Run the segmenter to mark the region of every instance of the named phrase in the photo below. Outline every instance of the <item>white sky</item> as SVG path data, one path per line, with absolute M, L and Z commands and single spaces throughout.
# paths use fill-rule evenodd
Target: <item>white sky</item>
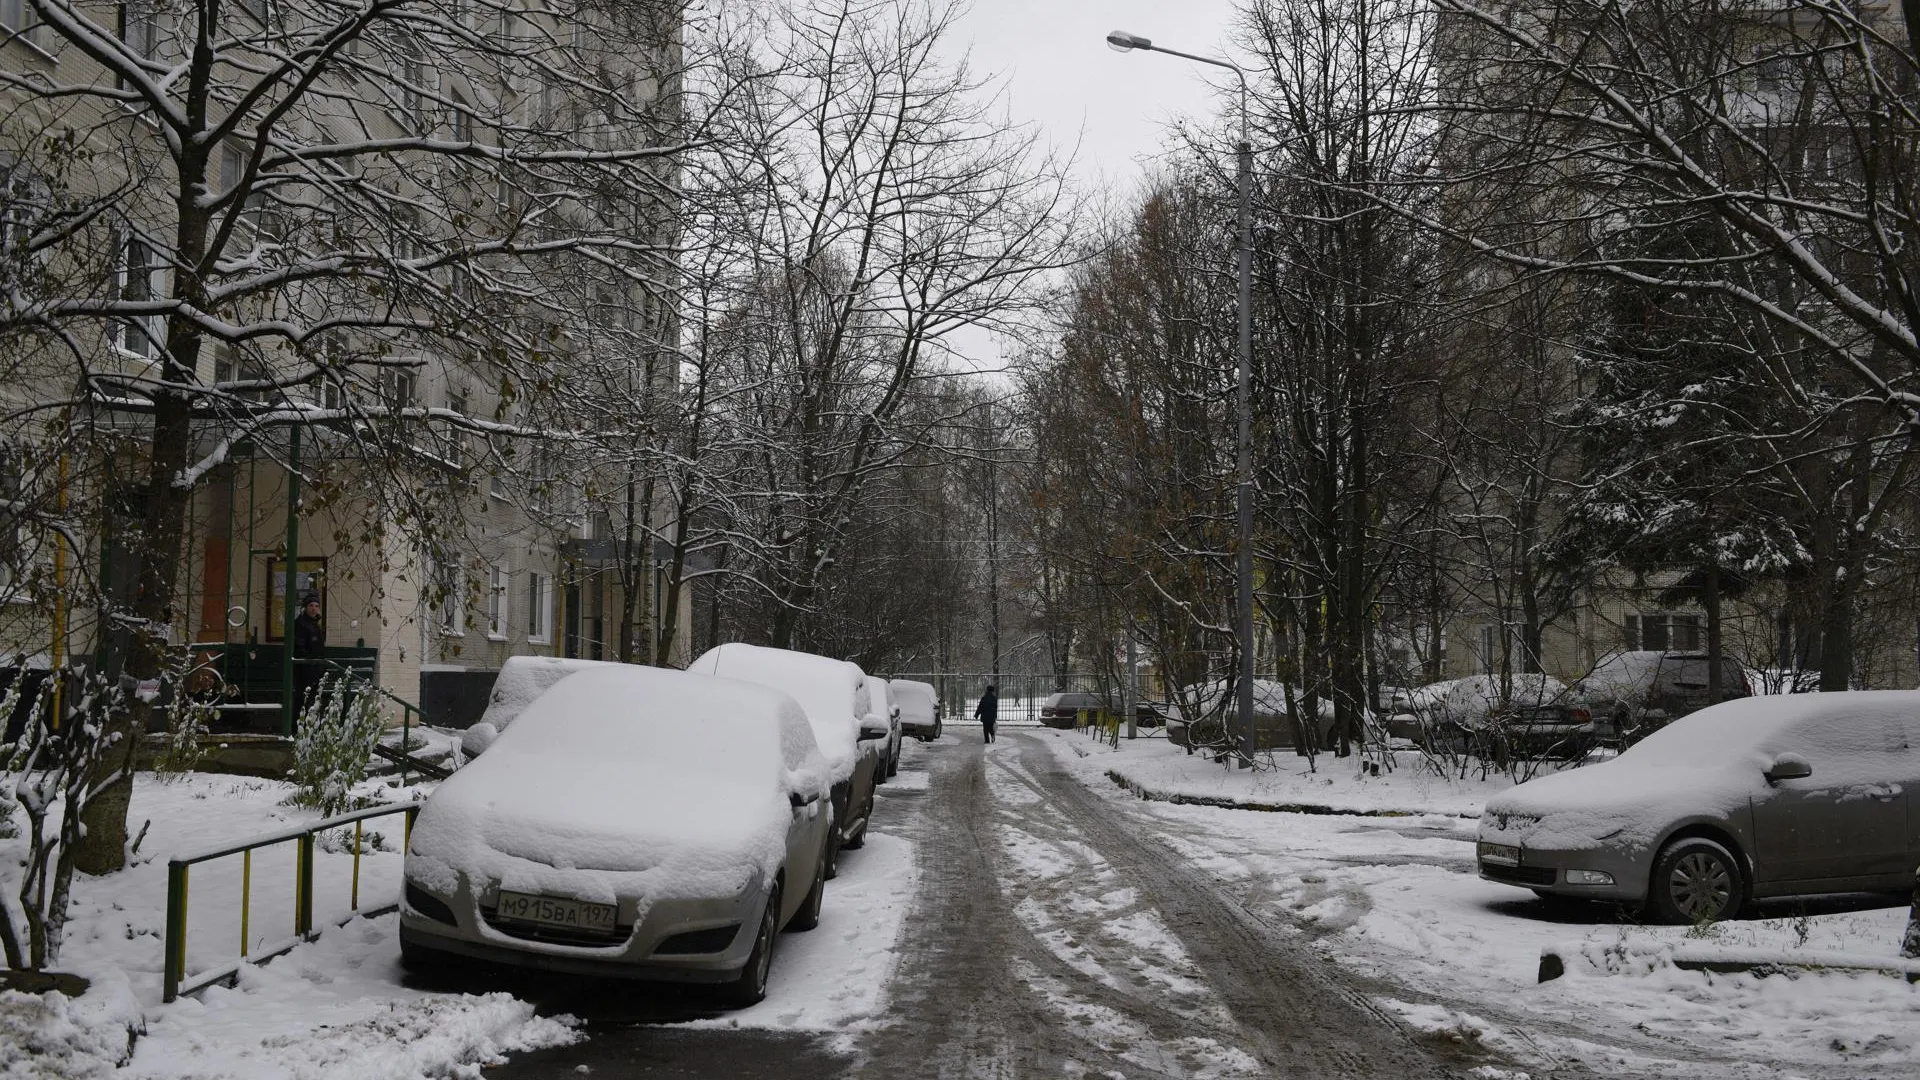
M 1169 127 L 1178 117 L 1210 117 L 1228 102 L 1211 76 L 1232 74 L 1162 54 L 1114 51 L 1104 43 L 1107 32 L 1121 28 L 1170 47 L 1201 55 L 1224 55 L 1233 0 L 972 0 L 957 24 L 956 48 L 971 46 L 970 62 L 976 76 L 1000 76 L 1014 121 L 1035 123 L 1041 138 L 1067 151 L 1079 144 L 1074 176 L 1089 194 L 1108 192 L 1125 200 L 1153 161 L 1173 145 Z M 985 335 L 952 342 L 982 366 L 995 368 L 994 345 Z

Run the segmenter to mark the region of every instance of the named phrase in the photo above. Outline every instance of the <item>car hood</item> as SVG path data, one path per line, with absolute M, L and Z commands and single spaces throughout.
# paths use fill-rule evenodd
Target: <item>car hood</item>
M 483 888 L 488 882 L 519 891 L 554 893 L 610 903 L 624 894 L 662 898 L 733 896 L 774 873 L 785 855 L 786 832 L 793 813 L 783 795 L 769 786 L 718 781 L 713 773 L 682 775 L 628 761 L 597 761 L 523 754 L 510 758 L 483 757 L 447 780 L 428 798 L 411 833 L 407 861 L 407 874 L 449 892 L 462 874 Z M 823 799 L 805 812 L 822 813 Z
M 1480 823 L 1480 839 L 1531 847 L 1573 850 L 1601 847 L 1636 847 L 1654 843 L 1672 823 L 1684 818 L 1727 817 L 1748 804 L 1752 788 L 1738 770 L 1724 766 L 1658 766 L 1618 759 L 1534 779 L 1487 800 Z

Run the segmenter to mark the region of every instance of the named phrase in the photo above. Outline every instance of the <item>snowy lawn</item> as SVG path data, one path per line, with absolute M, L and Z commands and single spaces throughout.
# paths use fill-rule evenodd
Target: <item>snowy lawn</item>
M 1444 781 L 1402 769 L 1381 778 L 1352 776 L 1346 763 L 1322 758 L 1320 774 L 1232 772 L 1158 741 L 1113 750 L 1076 734 L 1046 739 L 1066 766 L 1168 844 L 1234 887 L 1249 908 L 1310 939 L 1344 966 L 1394 987 L 1379 994 L 1383 1004 L 1438 1038 L 1485 1043 L 1536 1069 L 1579 1061 L 1598 1074 L 1684 1077 L 1912 1075 L 1920 1069 L 1920 987 L 1884 974 L 1712 974 L 1675 968 L 1667 960 L 1674 947 L 1750 948 L 1815 960 L 1820 952 L 1896 957 L 1908 911 L 1865 896 L 1764 902 L 1758 916 L 1697 928 L 1639 925 L 1618 908 L 1543 902 L 1525 890 L 1478 879 L 1473 854 L 1478 805 L 1505 784 Z M 1359 811 L 1419 811 L 1392 817 L 1259 812 L 1136 800 L 1112 781 L 1109 769 L 1170 792 L 1243 797 L 1250 802 L 1331 804 Z M 1571 956 L 1565 977 L 1538 984 L 1539 956 L 1549 946 Z
M 1320 754 L 1311 765 L 1306 758 L 1276 753 L 1274 769 L 1237 769 L 1215 762 L 1207 753 L 1190 753 L 1158 736 L 1121 741 L 1118 750 L 1081 732 L 1051 732 L 1057 750 L 1076 747 L 1090 756 L 1069 755 L 1077 770 L 1111 774 L 1147 798 L 1271 808 L 1299 807 L 1359 813 L 1437 814 L 1477 817 L 1486 798 L 1512 786 L 1511 781 L 1497 774 L 1487 779 L 1448 780 L 1422 764 L 1418 752 L 1399 752 L 1394 769 L 1380 776 L 1358 776 L 1351 762 Z

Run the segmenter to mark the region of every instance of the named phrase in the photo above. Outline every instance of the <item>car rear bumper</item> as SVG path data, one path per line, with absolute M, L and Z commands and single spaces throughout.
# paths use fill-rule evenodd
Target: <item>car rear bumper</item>
M 930 741 L 940 737 L 942 730 L 941 724 L 937 721 L 931 724 L 903 723 L 902 728 L 903 736 L 919 739 L 923 741 Z

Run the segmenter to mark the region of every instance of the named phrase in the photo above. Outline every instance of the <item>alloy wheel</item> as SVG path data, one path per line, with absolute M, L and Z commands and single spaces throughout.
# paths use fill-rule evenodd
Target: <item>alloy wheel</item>
M 1721 860 L 1706 852 L 1694 851 L 1686 854 L 1675 863 L 1669 876 L 1669 891 L 1675 907 L 1692 919 L 1717 918 L 1726 913 L 1730 905 L 1733 892 L 1733 880 L 1729 869 Z

